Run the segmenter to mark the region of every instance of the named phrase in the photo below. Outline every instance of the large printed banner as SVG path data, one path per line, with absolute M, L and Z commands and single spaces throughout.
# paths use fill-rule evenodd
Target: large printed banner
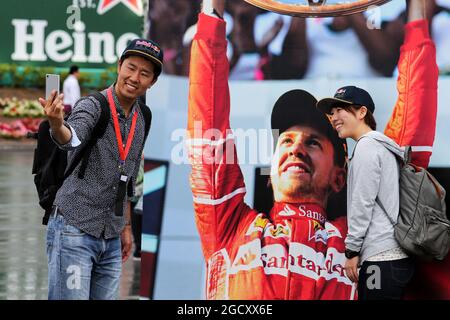
M 143 28 L 143 6 L 144 0 L 44 0 L 17 0 L 2 6 L 0 16 L 0 37 L 2 41 L 0 48 L 0 63 L 15 63 L 19 65 L 30 65 L 60 67 L 66 67 L 71 64 L 76 64 L 85 68 L 101 68 L 111 66 L 115 63 L 129 41 L 141 35 Z
M 190 167 L 187 162 L 184 138 L 187 119 L 188 79 L 178 77 L 163 75 L 155 86 L 148 92 L 147 99 L 150 103 L 155 121 L 152 125 L 152 131 L 145 147 L 145 158 L 162 159 L 170 162 L 170 173 L 168 178 L 160 252 L 158 256 L 158 266 L 155 293 L 155 299 L 202 299 L 199 293 L 205 285 L 202 277 L 200 241 L 193 217 L 193 204 L 189 181 Z M 246 185 L 246 203 L 261 212 L 268 212 L 272 204 L 272 194 L 267 185 L 267 175 L 261 175 L 261 168 L 268 169 L 272 155 L 270 148 L 272 144 L 270 129 L 270 114 L 274 103 L 282 93 L 292 89 L 301 88 L 313 93 L 318 99 L 331 95 L 341 86 L 351 84 L 364 88 L 370 92 L 376 104 L 376 118 L 379 129 L 383 130 L 390 116 L 397 97 L 396 79 L 353 79 L 327 80 L 284 81 L 230 81 L 230 96 L 231 104 L 230 123 L 234 133 L 238 157 Z M 450 118 L 449 106 L 450 92 L 444 89 L 450 87 L 450 77 L 441 77 L 439 81 L 437 126 L 433 152 L 430 162 L 430 170 L 447 190 L 450 190 L 450 150 L 448 140 L 450 129 L 448 125 Z M 415 278 L 408 291 L 408 299 L 450 299 L 450 256 L 443 262 L 418 264 Z M 183 243 L 171 239 L 190 239 Z M 354 146 L 351 142 L 349 146 L 350 154 Z

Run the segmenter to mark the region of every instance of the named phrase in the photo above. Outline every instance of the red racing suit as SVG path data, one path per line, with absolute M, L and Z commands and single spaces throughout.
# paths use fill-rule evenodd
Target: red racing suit
M 203 253 L 207 264 L 207 276 L 206 291 L 207 299 L 356 299 L 355 288 L 344 272 L 345 255 L 346 216 L 332 221 L 327 221 L 325 210 L 316 204 L 308 203 L 276 203 L 269 214 L 259 213 L 244 203 L 245 187 L 242 173 L 239 166 L 229 124 L 230 102 L 228 83 L 229 66 L 226 56 L 225 21 L 200 13 L 197 32 L 192 46 L 191 59 L 188 120 L 188 141 L 189 157 L 192 169 L 190 178 L 194 201 L 195 217 L 201 240 Z M 421 146 L 431 146 L 434 139 L 436 90 L 431 84 L 436 82 L 432 60 L 426 60 L 434 48 L 432 43 L 423 44 L 423 39 L 419 41 L 420 30 L 426 29 L 426 23 L 417 24 L 417 31 L 413 26 L 407 27 L 406 43 L 402 50 L 398 87 L 400 95 L 393 117 L 388 126 L 390 136 L 403 143 L 415 145 L 417 138 Z M 427 103 L 427 117 L 434 120 L 426 123 L 420 122 L 421 111 L 416 116 L 409 114 L 410 102 L 417 99 L 417 95 Z M 433 129 L 428 138 L 415 136 L 414 132 Z M 423 163 L 428 162 L 429 150 L 416 155 Z M 414 123 L 414 130 L 404 130 L 402 126 Z M 413 69 L 420 69 L 419 76 L 410 81 L 411 74 L 419 72 Z M 421 55 L 415 54 L 420 42 Z M 428 91 L 426 79 L 432 80 Z

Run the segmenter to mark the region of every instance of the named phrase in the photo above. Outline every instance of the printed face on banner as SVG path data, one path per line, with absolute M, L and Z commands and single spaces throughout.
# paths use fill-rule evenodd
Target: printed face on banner
M 328 138 L 314 128 L 303 126 L 294 126 L 282 133 L 278 139 L 277 148 L 272 161 L 271 176 L 271 180 L 273 187 L 275 200 L 283 202 L 296 202 L 307 199 L 314 200 L 318 203 L 325 204 L 330 190 L 335 188 L 338 193 L 334 182 L 338 173 L 338 169 L 334 163 L 334 149 L 332 144 Z

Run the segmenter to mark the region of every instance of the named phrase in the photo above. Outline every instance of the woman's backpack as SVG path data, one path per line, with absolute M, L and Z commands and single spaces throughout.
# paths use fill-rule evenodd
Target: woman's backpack
M 425 260 L 433 260 L 431 259 L 443 260 L 448 253 L 450 246 L 450 221 L 447 219 L 445 199 L 446 192 L 433 175 L 423 168 L 415 165 L 410 162 L 411 147 L 407 146 L 405 149 L 405 156 L 402 160 L 396 155 L 397 160 L 400 162 L 400 179 L 399 183 L 400 197 L 399 213 L 397 222 L 391 221 L 394 226 L 395 237 L 403 249 L 409 254 Z M 375 199 L 385 213 L 390 217 L 387 213 L 379 198 Z

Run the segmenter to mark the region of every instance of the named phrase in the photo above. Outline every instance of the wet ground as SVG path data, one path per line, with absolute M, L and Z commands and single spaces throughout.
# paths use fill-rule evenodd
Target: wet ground
M 9 299 L 47 299 L 47 263 L 45 251 L 45 227 L 41 223 L 43 212 L 39 205 L 31 171 L 33 153 L 30 149 L 17 151 L 4 149 L 0 148 L 0 300 Z M 138 298 L 140 278 L 140 260 L 134 260 L 130 258 L 123 267 L 120 292 L 120 299 L 134 299 Z

